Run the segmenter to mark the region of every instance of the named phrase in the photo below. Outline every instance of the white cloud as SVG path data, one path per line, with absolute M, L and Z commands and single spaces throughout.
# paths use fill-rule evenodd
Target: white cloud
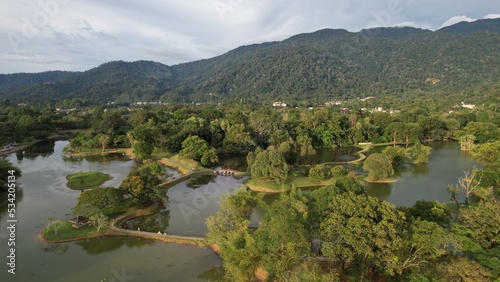
M 453 25 L 463 21 L 470 22 L 477 20 L 477 19 L 466 16 L 460 15 L 462 16 L 455 16 L 449 19 L 441 25 L 441 28 Z
M 500 14 L 489 14 L 484 17 L 482 18 L 485 19 L 493 19 L 500 18 Z
M 169 65 L 194 60 L 212 57 L 223 53 L 241 45 L 283 39 L 299 33 L 311 32 L 324 28 L 339 28 L 355 31 L 371 26 L 411 26 L 429 29 L 434 27 L 450 25 L 463 20 L 472 20 L 487 14 L 486 18 L 499 17 L 500 1 L 472 2 L 468 0 L 441 0 L 399 1 L 401 6 L 397 13 L 390 11 L 390 3 L 396 2 L 387 0 L 362 1 L 358 0 L 204 0 L 150 0 L 146 1 L 124 0 L 103 0 L 68 1 L 49 17 L 48 22 L 39 28 L 36 34 L 28 38 L 22 34 L 26 21 L 33 21 L 33 16 L 44 12 L 38 1 L 22 0 L 3 0 L 0 6 L 0 73 L 61 69 L 68 70 L 85 70 L 111 60 L 124 60 L 131 61 L 141 59 L 158 61 Z M 22 39 L 18 48 L 14 48 L 7 36 L 13 33 Z M 60 2 L 57 0 L 42 0 L 41 2 Z M 467 10 L 469 16 L 458 16 Z

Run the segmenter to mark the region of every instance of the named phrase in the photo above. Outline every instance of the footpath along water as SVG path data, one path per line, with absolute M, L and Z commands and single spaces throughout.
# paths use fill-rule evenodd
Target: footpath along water
M 23 170 L 23 176 L 17 179 L 16 208 L 16 276 L 8 274 L 6 268 L 0 274 L 0 281 L 102 281 L 126 281 L 134 276 L 134 281 L 212 281 L 220 274 L 221 259 L 210 250 L 193 246 L 159 242 L 137 238 L 117 237 L 105 237 L 61 244 L 48 244 L 40 241 L 36 235 L 43 227 L 42 221 L 49 218 L 64 219 L 70 218 L 71 209 L 76 203 L 79 192 L 67 188 L 65 176 L 70 173 L 95 170 L 110 174 L 113 178 L 103 185 L 117 187 L 135 165 L 134 161 L 128 160 L 122 156 L 98 157 L 83 159 L 64 159 L 61 152 L 67 141 L 44 142 L 29 149 L 23 154 L 11 154 L 7 158 Z M 129 229 L 155 232 L 159 231 L 167 234 L 200 237 L 206 234 L 205 218 L 219 210 L 219 197 L 227 192 L 234 193 L 242 184 L 244 179 L 240 177 L 207 175 L 193 178 L 169 188 L 166 192 L 170 200 L 166 208 L 154 215 L 137 219 L 126 223 Z M 446 186 L 456 183 L 458 177 L 463 176 L 463 170 L 471 170 L 477 164 L 466 155 L 461 154 L 457 143 L 432 143 L 433 149 L 429 163 L 406 168 L 398 172 L 398 182 L 390 184 L 369 184 L 366 189 L 368 193 L 397 205 L 412 206 L 418 199 L 449 201 Z M 0 210 L 0 263 L 6 267 L 8 253 L 7 209 L 3 206 Z M 256 226 L 263 212 L 257 210 L 251 224 Z M 271 202 L 278 195 L 270 195 L 265 198 Z M 179 178 L 179 173 L 170 177 Z M 166 173 L 174 173 L 166 168 Z
M 98 157 L 84 159 L 62 158 L 62 148 L 69 142 L 65 141 L 50 141 L 28 148 L 24 153 L 12 154 L 6 157 L 23 171 L 23 176 L 17 179 L 16 208 L 17 223 L 16 228 L 16 275 L 7 273 L 8 240 L 7 219 L 7 207 L 0 207 L 0 263 L 2 267 L 0 271 L 0 281 L 18 282 L 33 281 L 146 281 L 207 281 L 218 273 L 221 259 L 209 249 L 193 246 L 151 241 L 138 238 L 116 237 L 105 237 L 68 243 L 54 244 L 45 243 L 39 240 L 38 233 L 43 227 L 42 221 L 50 218 L 59 219 L 68 219 L 80 192 L 67 188 L 65 176 L 70 173 L 93 170 L 110 174 L 113 178 L 102 185 L 117 187 L 135 165 L 134 161 L 128 160 L 122 156 Z

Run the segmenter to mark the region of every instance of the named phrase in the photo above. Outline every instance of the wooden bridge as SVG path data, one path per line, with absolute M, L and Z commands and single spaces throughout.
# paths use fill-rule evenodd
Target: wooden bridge
M 225 176 L 234 175 L 237 173 L 238 173 L 238 171 L 230 169 L 221 169 L 217 170 L 214 170 L 214 174 L 221 175 Z

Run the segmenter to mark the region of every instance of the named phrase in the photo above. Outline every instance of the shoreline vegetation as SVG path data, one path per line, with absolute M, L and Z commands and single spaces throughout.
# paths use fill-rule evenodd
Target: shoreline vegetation
M 38 143 L 49 140 L 60 138 L 62 138 L 74 135 L 74 134 L 79 131 L 73 130 L 68 130 L 64 131 L 59 131 L 58 133 L 54 133 L 47 137 L 48 138 L 41 139 L 37 139 L 32 141 L 21 143 L 8 149 L 4 150 L 0 150 L 0 156 L 3 156 L 27 149 L 27 148 L 37 144 Z
M 38 234 L 39 239 L 48 243 L 60 243 L 71 242 L 105 236 L 120 236 L 135 237 L 169 243 L 192 245 L 203 248 L 210 248 L 215 254 L 221 255 L 219 246 L 207 243 L 206 237 L 200 237 L 176 235 L 158 232 L 124 229 L 123 224 L 132 219 L 152 215 L 160 211 L 162 207 L 158 202 L 148 207 L 144 208 L 137 207 L 126 211 L 118 216 L 109 218 L 109 224 L 100 230 L 90 225 L 85 226 L 79 229 L 74 229 L 69 221 L 65 221 L 57 233 L 45 227 Z M 333 184 L 337 181 L 335 177 L 321 181 L 314 180 L 304 175 L 299 175 L 293 172 L 286 184 L 278 184 L 274 181 L 249 179 L 245 183 L 251 191 L 263 193 L 279 193 L 289 191 L 294 187 L 300 189 L 315 188 Z M 161 164 L 181 172 L 182 176 L 164 182 L 160 184 L 163 189 L 167 189 L 196 175 L 214 173 L 211 169 L 205 168 L 198 162 L 175 155 L 169 158 L 163 157 L 154 160 Z M 344 162 L 327 162 L 320 165 L 333 165 L 358 163 L 366 159 L 365 153 L 375 146 L 385 146 L 392 145 L 392 142 L 382 144 L 360 144 L 361 150 L 355 153 L 359 158 L 355 160 Z M 130 159 L 135 159 L 131 148 L 127 149 L 109 150 L 101 152 L 91 152 L 69 153 L 73 156 L 85 156 L 98 154 L 125 153 Z M 394 179 L 369 180 L 366 175 L 358 175 L 354 177 L 359 182 L 382 183 L 392 183 L 398 181 Z M 259 266 L 254 273 L 255 277 L 258 281 L 266 281 L 268 274 L 264 267 Z M 68 175 L 68 180 L 73 176 L 77 177 L 82 174 L 89 174 L 80 172 L 72 175 Z M 234 172 L 234 176 L 246 175 L 246 172 Z M 98 172 L 88 172 L 92 174 Z

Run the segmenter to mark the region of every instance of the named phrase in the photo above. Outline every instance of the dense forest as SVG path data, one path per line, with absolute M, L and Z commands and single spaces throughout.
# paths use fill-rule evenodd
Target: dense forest
M 414 28 L 378 28 L 354 33 L 343 30 L 326 29 L 306 34 L 300 34 L 280 42 L 271 42 L 239 47 L 225 54 L 213 58 L 171 66 L 146 61 L 130 62 L 110 62 L 84 72 L 49 72 L 38 74 L 20 74 L 0 75 L 0 98 L 7 98 L 16 102 L 43 102 L 52 100 L 77 98 L 93 102 L 105 103 L 110 102 L 129 103 L 142 101 L 185 102 L 269 101 L 282 100 L 288 103 L 302 101 L 323 103 L 329 100 L 386 95 L 401 97 L 409 93 L 417 96 L 423 92 L 439 96 L 445 93 L 463 91 L 493 84 L 499 80 L 500 54 L 496 51 L 500 48 L 499 18 L 468 23 L 462 23 L 433 32 Z

